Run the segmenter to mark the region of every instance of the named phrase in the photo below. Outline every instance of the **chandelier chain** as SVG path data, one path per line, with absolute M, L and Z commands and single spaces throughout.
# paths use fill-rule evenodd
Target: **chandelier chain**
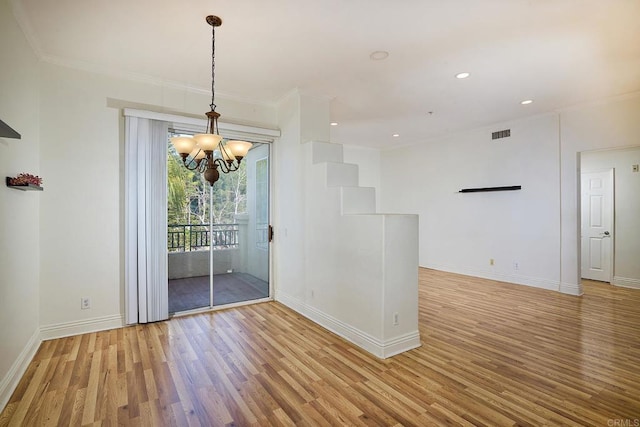
M 212 56 L 211 60 L 212 64 L 211 71 L 212 80 L 211 81 L 211 85 L 212 97 L 210 107 L 211 111 L 215 111 L 216 106 L 215 103 L 215 90 L 214 86 L 215 80 L 215 25 L 212 25 Z

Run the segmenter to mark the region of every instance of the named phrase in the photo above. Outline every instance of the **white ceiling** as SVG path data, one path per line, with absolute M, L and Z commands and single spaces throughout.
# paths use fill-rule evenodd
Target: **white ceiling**
M 165 0 L 12 0 L 17 15 L 37 53 L 45 60 L 122 75 L 140 76 L 207 90 L 210 86 L 211 27 L 203 20 L 209 13 L 220 16 L 224 23 L 216 32 L 216 92 L 221 95 L 238 97 L 273 104 L 294 88 L 331 99 L 331 119 L 340 125 L 332 128 L 332 142 L 387 148 L 421 142 L 442 134 L 537 114 L 616 95 L 640 91 L 640 0 L 314 0 L 208 0 L 169 1 Z M 377 50 L 389 51 L 388 59 L 374 62 L 368 56 Z M 470 78 L 460 81 L 453 76 L 462 70 L 472 73 Z M 522 99 L 534 99 L 533 105 L 519 105 Z

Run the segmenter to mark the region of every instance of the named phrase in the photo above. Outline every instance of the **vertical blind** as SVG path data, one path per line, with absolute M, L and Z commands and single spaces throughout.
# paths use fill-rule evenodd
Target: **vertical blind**
M 125 320 L 127 324 L 152 322 L 168 319 L 168 282 L 166 238 L 167 220 L 166 216 L 167 196 L 166 184 L 167 180 L 167 152 L 168 122 L 132 116 L 125 116 Z

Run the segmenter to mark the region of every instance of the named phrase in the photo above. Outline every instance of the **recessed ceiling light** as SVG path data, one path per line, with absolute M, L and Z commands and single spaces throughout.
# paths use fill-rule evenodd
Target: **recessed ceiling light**
M 400 135 L 397 133 L 395 133 L 391 136 L 395 137 L 399 137 Z
M 336 122 L 331 122 L 330 125 L 332 126 L 336 126 L 339 124 Z
M 455 77 L 459 79 L 464 79 L 469 77 L 470 75 L 470 73 L 468 72 L 462 72 L 455 75 Z
M 533 100 L 529 99 L 527 100 L 525 100 L 521 101 L 522 106 L 523 105 L 527 105 L 533 103 Z
M 370 59 L 376 61 L 383 60 L 389 57 L 389 52 L 385 51 L 375 51 L 370 54 Z

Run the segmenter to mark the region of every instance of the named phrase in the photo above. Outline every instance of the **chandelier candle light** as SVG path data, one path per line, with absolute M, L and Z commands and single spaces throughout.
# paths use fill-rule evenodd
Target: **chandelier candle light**
M 206 22 L 212 26 L 212 74 L 211 89 L 212 95 L 209 113 L 205 113 L 207 117 L 207 133 L 197 134 L 192 137 L 180 136 L 170 138 L 171 142 L 182 159 L 186 168 L 190 170 L 196 170 L 204 174 L 204 178 L 212 185 L 219 179 L 218 166 L 223 173 L 237 171 L 243 159 L 247 154 L 252 145 L 248 142 L 235 140 L 223 142 L 223 137 L 219 135 L 218 122 L 220 114 L 216 112 L 214 82 L 215 84 L 215 28 L 223 24 L 219 17 L 211 15 L 206 17 Z

